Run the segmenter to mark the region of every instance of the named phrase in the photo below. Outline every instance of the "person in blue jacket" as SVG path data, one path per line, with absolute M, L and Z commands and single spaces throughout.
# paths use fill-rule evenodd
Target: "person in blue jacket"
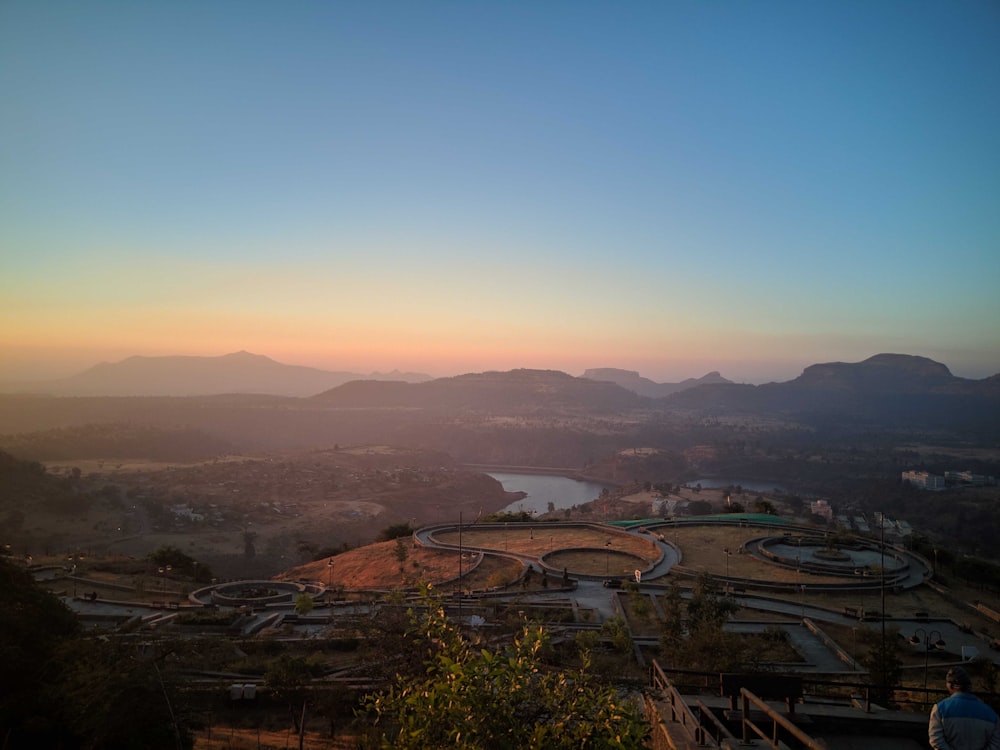
M 996 713 L 971 692 L 971 679 L 963 667 L 953 667 L 946 674 L 946 685 L 951 695 L 938 703 L 932 708 L 928 730 L 930 746 L 935 750 L 1000 750 L 1000 724 Z

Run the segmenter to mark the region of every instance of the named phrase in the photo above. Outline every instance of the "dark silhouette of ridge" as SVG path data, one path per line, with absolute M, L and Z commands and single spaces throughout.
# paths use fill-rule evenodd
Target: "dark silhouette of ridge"
M 506 372 L 472 373 L 420 383 L 361 381 L 351 382 L 315 396 L 312 401 L 326 405 L 349 407 L 426 408 L 499 412 L 520 412 L 536 410 L 571 409 L 600 412 L 627 410 L 642 407 L 647 400 L 615 384 L 574 377 L 560 371 L 519 369 Z
M 701 385 L 710 384 L 727 384 L 732 382 L 725 378 L 717 371 L 713 371 L 699 378 L 689 378 L 677 383 L 659 383 L 640 376 L 638 372 L 614 368 L 593 368 L 585 371 L 582 377 L 594 380 L 613 382 L 640 395 L 652 398 L 660 398 Z
M 837 419 L 846 422 L 862 420 L 873 423 L 942 428 L 996 425 L 1000 419 L 1000 375 L 976 381 L 954 376 L 946 366 L 925 357 L 896 354 L 879 354 L 858 363 L 836 362 L 812 365 L 792 381 L 759 385 L 704 385 L 672 395 L 664 400 L 670 407 L 707 411 L 715 413 L 730 412 L 758 415 L 782 414 L 826 421 Z

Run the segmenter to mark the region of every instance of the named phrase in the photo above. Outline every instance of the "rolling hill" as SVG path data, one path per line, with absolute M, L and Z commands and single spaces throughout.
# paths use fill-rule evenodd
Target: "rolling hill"
M 282 364 L 268 357 L 242 351 L 217 357 L 181 356 L 148 357 L 134 356 L 118 362 L 98 364 L 78 374 L 64 379 L 30 384 L 4 389 L 10 391 L 42 393 L 61 396 L 196 396 L 226 394 L 261 394 L 300 397 L 313 395 L 346 382 L 363 378 L 374 380 L 388 379 L 415 382 L 429 380 L 431 376 L 415 373 L 363 374 L 329 371 L 308 367 Z

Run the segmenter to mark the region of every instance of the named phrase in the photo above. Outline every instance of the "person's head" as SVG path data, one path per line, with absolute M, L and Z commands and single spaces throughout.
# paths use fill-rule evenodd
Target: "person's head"
M 946 687 L 953 692 L 967 692 L 971 690 L 971 680 L 967 672 L 960 666 L 950 668 L 946 675 Z

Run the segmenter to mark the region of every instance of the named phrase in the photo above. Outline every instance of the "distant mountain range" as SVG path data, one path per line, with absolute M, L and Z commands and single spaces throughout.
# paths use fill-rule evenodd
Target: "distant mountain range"
M 758 385 L 707 385 L 677 393 L 667 399 L 672 407 L 703 414 L 793 415 L 798 420 L 817 426 L 865 424 L 939 430 L 966 429 L 995 432 L 1000 420 L 1000 374 L 980 380 L 955 377 L 945 365 L 923 357 L 895 354 L 880 354 L 858 363 L 827 363 L 808 366 L 799 377 L 787 382 Z
M 361 408 L 366 407 L 439 409 L 461 411 L 487 411 L 493 413 L 520 413 L 543 410 L 547 411 L 574 410 L 594 412 L 621 411 L 646 406 L 648 400 L 614 383 L 596 381 L 572 376 L 560 371 L 519 369 L 505 372 L 489 372 L 468 374 L 420 383 L 357 381 L 345 384 L 313 397 L 313 402 L 327 406 Z
M 845 417 L 867 416 L 905 421 L 994 413 L 1000 402 L 1000 374 L 980 381 L 954 377 L 945 365 L 920 357 L 883 353 L 859 363 L 831 363 L 812 365 L 793 381 L 760 385 L 735 384 L 715 373 L 679 384 L 656 384 L 628 371 L 608 369 L 586 371 L 592 377 L 578 378 L 559 371 L 517 370 L 464 375 L 414 384 L 366 381 L 350 382 L 313 397 L 313 401 L 326 405 L 361 408 L 436 408 L 486 410 L 496 413 L 565 408 L 596 412 L 635 409 L 685 410 L 709 414 L 736 413 L 752 415 L 837 415 Z M 648 394 L 660 392 L 659 386 L 669 394 L 657 397 Z
M 594 415 L 630 411 L 681 412 L 706 416 L 729 414 L 788 416 L 801 423 L 817 425 L 850 424 L 918 425 L 945 428 L 960 424 L 975 428 L 1000 423 L 1000 374 L 977 381 L 954 376 L 945 365 L 923 357 L 897 354 L 880 354 L 858 363 L 837 362 L 811 365 L 792 381 L 759 385 L 735 384 L 715 372 L 679 383 L 655 383 L 632 371 L 609 368 L 587 370 L 582 378 L 558 371 L 521 369 L 504 372 L 483 372 L 436 379 L 417 373 L 360 374 L 286 365 L 261 355 L 239 352 L 218 357 L 131 357 L 120 362 L 100 364 L 73 377 L 19 389 L 23 392 L 64 396 L 203 396 L 234 393 L 309 398 L 300 405 L 304 408 L 398 409 L 488 413 L 493 415 L 556 414 Z
M 63 394 L 114 394 L 116 398 L 0 397 L 0 434 L 43 434 L 24 443 L 7 441 L 11 449 L 42 440 L 48 455 L 71 455 L 55 442 L 71 440 L 79 455 L 96 441 L 94 430 L 112 429 L 136 443 L 135 425 L 152 425 L 176 435 L 179 428 L 201 431 L 213 442 L 235 446 L 234 450 L 265 450 L 340 444 L 401 445 L 446 452 L 460 461 L 531 466 L 576 466 L 629 446 L 670 445 L 742 437 L 788 441 L 788 445 L 821 445 L 897 437 L 902 444 L 942 440 L 958 445 L 996 446 L 1000 440 L 1000 374 L 979 380 L 955 377 L 944 365 L 922 357 L 884 353 L 856 363 L 836 362 L 812 365 L 792 381 L 754 385 L 707 381 L 655 399 L 613 382 L 573 376 L 561 371 L 522 369 L 407 382 L 393 372 L 389 381 L 287 366 L 251 354 L 239 353 L 217 358 L 132 358 L 116 364 L 99 366 L 68 380 Z M 83 432 L 62 434 L 40 432 L 73 427 Z M 192 395 L 188 398 L 147 398 L 155 394 Z M 36 394 L 57 393 L 55 388 L 34 390 Z M 726 380 L 714 374 L 700 381 Z M 635 386 L 636 377 L 621 376 Z M 608 370 L 591 371 L 607 378 Z
M 265 356 L 242 351 L 217 357 L 183 356 L 144 357 L 134 356 L 116 363 L 101 363 L 78 374 L 64 379 L 33 383 L 23 383 L 3 388 L 7 392 L 26 392 L 65 396 L 193 396 L 223 394 L 262 394 L 298 397 L 311 396 L 350 381 L 359 379 L 416 382 L 431 380 L 431 375 L 399 372 L 362 374 L 330 371 L 308 367 L 282 364 Z
M 661 398 L 691 388 L 708 384 L 731 384 L 731 381 L 723 377 L 716 371 L 711 372 L 700 378 L 690 378 L 678 383 L 657 383 L 651 380 L 640 376 L 639 372 L 613 368 L 597 368 L 586 370 L 582 377 L 593 380 L 612 382 L 640 395 L 652 398 Z

